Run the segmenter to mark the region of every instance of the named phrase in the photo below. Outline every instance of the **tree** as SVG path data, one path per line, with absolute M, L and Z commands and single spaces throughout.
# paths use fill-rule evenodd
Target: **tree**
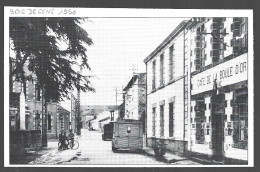
M 87 32 L 80 26 L 81 22 L 86 20 L 83 18 L 57 18 L 51 17 L 37 18 L 39 17 L 28 18 L 12 17 L 10 20 L 10 39 L 12 50 L 15 54 L 15 58 L 10 58 L 10 85 L 12 85 L 12 78 L 14 77 L 16 81 L 24 83 L 29 80 L 33 81 L 32 75 L 26 75 L 25 68 L 25 64 L 27 65 L 27 69 L 37 78 L 37 84 L 41 87 L 43 95 L 42 99 L 43 105 L 43 120 L 45 121 L 43 127 L 43 145 L 47 145 L 47 123 L 46 118 L 47 104 L 50 100 L 59 101 L 63 99 L 64 97 L 69 98 L 70 92 L 75 88 L 83 92 L 90 91 L 94 92 L 95 90 L 91 85 L 89 80 L 90 76 L 85 76 L 75 70 L 75 65 L 82 69 L 86 68 L 91 71 L 91 69 L 87 61 L 87 56 L 86 54 L 87 50 L 86 46 L 92 45 L 93 43 Z

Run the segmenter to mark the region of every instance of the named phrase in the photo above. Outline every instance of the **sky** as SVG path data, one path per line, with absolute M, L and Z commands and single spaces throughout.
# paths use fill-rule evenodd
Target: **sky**
M 91 78 L 91 82 L 96 91 L 95 93 L 89 92 L 85 93 L 81 93 L 81 105 L 116 105 L 116 94 L 115 89 L 117 88 L 119 93 L 122 91 L 122 87 L 125 87 L 133 75 L 133 70 L 134 68 L 136 73 L 145 72 L 145 64 L 143 61 L 178 25 L 184 18 L 88 18 L 88 21 L 82 23 L 82 27 L 88 32 L 94 44 L 87 49 L 88 62 L 91 68 L 91 71 L 83 70 L 82 73 L 88 75 L 94 75 L 95 77 Z M 65 108 L 70 110 L 71 102 L 68 100 L 60 103 Z M 122 97 L 120 93 L 117 98 L 117 105 L 122 104 Z

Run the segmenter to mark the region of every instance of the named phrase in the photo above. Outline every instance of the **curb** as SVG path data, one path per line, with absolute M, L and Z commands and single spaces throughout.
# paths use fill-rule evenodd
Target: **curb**
M 157 161 L 163 162 L 168 164 L 173 163 L 180 161 L 184 161 L 189 159 L 187 158 L 179 160 L 175 159 L 166 159 L 164 156 L 160 157 L 156 157 L 155 154 L 147 152 L 143 150 L 142 149 L 141 154 L 151 157 L 155 158 Z

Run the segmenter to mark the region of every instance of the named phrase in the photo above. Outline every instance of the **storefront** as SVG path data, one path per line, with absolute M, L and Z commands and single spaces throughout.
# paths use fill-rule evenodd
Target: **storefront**
M 247 52 L 237 57 L 222 63 L 202 72 L 192 75 L 191 80 L 192 87 L 191 94 L 191 135 L 190 139 L 191 143 L 190 148 L 191 151 L 205 154 L 213 154 L 215 148 L 213 144 L 214 140 L 219 139 L 221 140 L 223 155 L 231 158 L 247 160 L 248 136 L 248 85 Z M 218 103 L 214 104 L 212 95 L 213 91 L 214 80 L 216 80 L 218 89 L 217 88 Z M 212 106 L 217 104 L 219 108 L 216 117 L 219 117 L 220 123 L 216 124 L 219 126 L 214 126 L 215 122 L 213 124 L 213 114 L 215 114 L 215 110 Z M 219 130 L 218 134 L 217 136 L 215 130 Z

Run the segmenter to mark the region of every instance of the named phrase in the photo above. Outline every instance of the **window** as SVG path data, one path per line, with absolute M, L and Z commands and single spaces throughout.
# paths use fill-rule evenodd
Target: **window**
M 29 115 L 26 114 L 25 117 L 25 129 L 28 130 L 29 128 L 29 123 L 30 123 L 29 119 Z
M 173 137 L 174 135 L 174 103 L 172 102 L 173 103 L 169 103 L 169 137 Z
M 152 110 L 152 136 L 155 136 L 156 127 L 155 122 L 156 113 L 156 109 L 155 106 Z
M 64 120 L 62 116 L 60 119 L 60 129 L 63 130 L 64 128 Z
M 236 101 L 235 99 L 236 104 L 235 113 L 234 113 L 236 117 L 234 118 L 233 116 L 233 122 L 232 120 L 233 125 L 232 127 L 231 123 L 229 127 L 234 130 L 233 135 L 233 139 L 234 143 L 233 147 L 239 148 L 242 149 L 247 149 L 247 147 L 248 141 L 247 143 L 248 137 L 248 94 L 241 93 L 243 94 L 241 95 L 236 96 Z
M 35 129 L 41 129 L 41 120 L 40 113 L 38 113 L 38 110 L 35 115 Z
M 162 86 L 164 83 L 164 54 L 161 54 L 160 59 L 160 85 Z
M 153 73 L 152 86 L 153 91 L 156 87 L 156 61 L 153 61 Z
M 49 114 L 48 114 L 48 130 L 51 130 L 51 121 L 52 123 L 51 119 L 51 115 Z
M 164 135 L 164 105 L 161 105 L 160 108 L 160 137 L 163 137 Z
M 35 99 L 36 101 L 40 101 L 41 97 L 40 92 L 40 86 L 37 84 L 35 84 Z
M 169 80 L 171 80 L 175 77 L 173 75 L 174 69 L 174 60 L 173 53 L 174 49 L 172 45 L 169 49 Z

